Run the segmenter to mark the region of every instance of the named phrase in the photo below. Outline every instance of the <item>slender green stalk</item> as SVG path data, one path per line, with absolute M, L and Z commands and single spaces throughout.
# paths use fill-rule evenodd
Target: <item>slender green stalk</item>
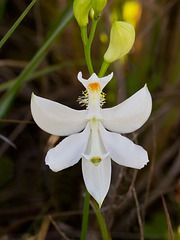
M 87 33 L 87 27 L 81 27 L 81 34 L 84 47 L 84 49 L 85 57 L 89 73 L 90 73 L 91 76 L 94 72 L 91 59 L 91 47 L 95 32 L 98 20 L 99 19 L 93 19 L 92 23 L 91 30 L 89 37 L 89 38 L 88 40 Z
M 93 19 L 89 38 L 88 40 L 87 31 L 87 26 L 85 27 L 81 27 L 81 37 L 83 42 L 85 55 L 86 62 L 88 69 L 90 75 L 92 75 L 94 72 L 91 59 L 91 47 L 95 32 L 98 20 L 99 19 L 95 20 Z M 84 203 L 83 216 L 82 227 L 81 238 L 79 239 L 84 240 L 86 239 L 88 220 L 89 210 L 90 196 L 89 192 L 86 190 L 85 202 Z
M 102 238 L 104 240 L 110 240 L 110 237 L 107 229 L 106 224 L 104 220 L 103 216 L 99 208 L 98 204 L 94 201 L 91 204 L 93 209 L 95 213 L 100 227 Z
M 91 49 L 92 43 L 94 36 L 98 20 L 97 18 L 97 20 L 93 19 L 92 23 L 91 30 L 89 38 L 86 49 L 85 50 L 85 55 L 87 60 L 90 61 L 91 66 L 89 71 L 91 75 L 93 72 L 94 72 L 91 59 Z
M 99 18 L 95 19 L 93 19 L 90 34 L 88 39 L 87 34 L 87 27 L 81 27 L 81 35 L 84 47 L 85 56 L 86 62 L 88 69 L 90 75 L 92 75 L 94 72 L 91 59 L 91 47 L 95 32 Z M 110 240 L 110 239 L 103 216 L 102 215 L 98 205 L 96 204 L 98 203 L 93 203 L 92 206 L 96 215 L 101 231 L 103 239 L 104 240 Z M 81 240 L 85 240 L 87 231 L 88 217 L 89 209 L 90 195 L 86 189 L 86 195 L 84 205 L 83 216 L 82 229 L 81 236 Z M 104 62 L 101 69 L 100 74 L 101 78 L 103 76 L 109 66 L 109 64 L 105 62 Z
M 14 31 L 19 25 L 24 18 L 30 10 L 34 5 L 35 4 L 37 0 L 33 0 L 28 6 L 17 20 L 6 34 L 2 39 L 0 42 L 0 49 L 4 44 Z
M 99 18 L 97 19 L 93 19 L 92 23 L 91 30 L 88 43 L 89 44 L 89 48 L 91 48 L 92 43 L 94 36 L 97 25 Z
M 99 73 L 98 76 L 100 78 L 104 76 L 110 64 L 111 63 L 106 62 L 105 60 L 102 65 Z
M 49 49 L 49 48 L 55 40 L 59 35 L 61 33 L 62 33 L 65 28 L 73 18 L 72 1 L 70 1 L 70 3 L 58 20 L 58 21 L 55 28 L 54 27 L 52 32 L 51 30 L 51 34 L 48 35 L 48 37 L 38 51 L 34 56 L 27 66 L 22 72 L 16 80 L 15 84 L 12 87 L 3 97 L 0 102 L 0 118 L 4 118 L 7 113 L 10 107 L 16 96 L 22 85 L 25 81 L 40 63 L 45 56 Z
M 89 209 L 90 195 L 88 191 L 86 189 L 85 201 L 84 201 L 83 216 L 82 227 L 81 236 L 80 240 L 84 240 L 86 239 L 87 229 L 88 223 Z
M 90 51 L 89 40 L 87 34 L 87 26 L 83 27 L 81 27 L 81 37 L 83 42 L 84 50 L 85 57 L 88 70 L 91 75 L 94 72 L 91 59 Z

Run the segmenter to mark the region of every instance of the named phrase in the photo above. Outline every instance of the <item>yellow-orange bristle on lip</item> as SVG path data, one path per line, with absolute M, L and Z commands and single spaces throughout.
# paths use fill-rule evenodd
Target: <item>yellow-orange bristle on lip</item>
M 87 88 L 89 89 L 87 90 L 90 90 L 92 92 L 97 92 L 101 91 L 100 84 L 97 82 L 93 82 L 95 83 L 90 83 Z

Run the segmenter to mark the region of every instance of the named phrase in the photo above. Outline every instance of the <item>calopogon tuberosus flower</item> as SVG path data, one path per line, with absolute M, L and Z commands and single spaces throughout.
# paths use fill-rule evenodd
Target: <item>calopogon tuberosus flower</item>
M 101 206 L 102 203 L 109 189 L 111 177 L 111 159 L 115 162 L 120 165 L 137 169 L 141 169 L 149 161 L 147 152 L 140 146 L 135 144 L 130 140 L 120 134 L 130 133 L 140 128 L 146 121 L 151 113 L 152 105 L 152 101 L 151 96 L 146 85 L 129 98 L 115 107 L 102 109 L 102 106 L 105 101 L 105 95 L 102 91 L 105 86 L 113 78 L 113 73 L 105 77 L 99 78 L 94 72 L 88 80 L 82 79 L 82 73 L 79 71 L 78 78 L 86 89 L 83 96 L 79 98 L 79 102 L 87 107 L 85 110 L 75 110 L 66 106 L 32 94 L 31 105 L 32 116 L 39 127 L 50 134 L 67 137 L 63 140 L 55 147 L 49 150 L 46 156 L 45 161 L 52 171 L 57 172 L 74 165 L 82 158 L 82 171 L 85 184 L 88 191 Z

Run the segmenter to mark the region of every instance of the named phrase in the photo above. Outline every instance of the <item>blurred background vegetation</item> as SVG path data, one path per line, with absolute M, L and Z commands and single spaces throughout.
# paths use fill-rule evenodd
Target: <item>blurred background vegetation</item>
M 79 239 L 80 235 L 84 195 L 85 190 L 82 176 L 80 163 L 59 173 L 53 173 L 44 163 L 44 157 L 48 149 L 52 147 L 62 139 L 45 133 L 33 122 L 30 110 L 30 100 L 32 92 L 80 110 L 77 100 L 83 89 L 82 85 L 77 80 L 77 72 L 82 71 L 85 78 L 89 77 L 85 62 L 79 27 L 73 18 L 72 7 L 73 1 L 63 0 L 36 0 L 34 5 L 5 43 L 0 42 L 1 47 L 0 52 L 0 171 L 0 240 L 28 240 Z M 95 71 L 98 72 L 108 45 L 111 22 L 114 18 L 132 23 L 136 29 L 136 40 L 133 48 L 127 56 L 111 65 L 109 72 L 114 71 L 114 78 L 105 90 L 107 94 L 107 102 L 105 107 L 115 105 L 134 93 L 146 83 L 152 94 L 153 100 L 153 111 L 150 118 L 142 128 L 128 137 L 139 143 L 149 152 L 150 163 L 140 171 L 126 168 L 113 163 L 113 171 L 111 187 L 103 205 L 102 210 L 112 239 L 140 239 L 144 229 L 144 239 L 180 239 L 180 88 L 180 0 L 141 0 L 137 1 L 115 0 L 109 0 L 101 16 L 93 43 L 92 56 Z M 31 2 L 26 0 L 0 0 L 0 39 L 2 39 Z M 89 220 L 87 240 L 101 239 L 98 224 L 92 209 Z

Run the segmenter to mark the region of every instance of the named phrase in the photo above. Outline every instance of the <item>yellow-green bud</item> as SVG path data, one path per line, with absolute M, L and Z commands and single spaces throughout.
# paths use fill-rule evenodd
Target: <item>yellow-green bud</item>
M 88 17 L 91 7 L 92 9 L 91 0 L 74 0 L 73 8 L 74 14 L 75 17 L 80 27 L 84 27 L 87 26 L 88 22 Z
M 99 16 L 102 11 L 106 5 L 107 4 L 107 0 L 92 0 L 92 7 L 95 13 L 95 16 Z
M 111 30 L 110 37 L 110 41 L 109 46 L 104 56 L 104 60 L 109 63 L 113 62 L 120 58 L 129 52 L 132 47 L 133 44 L 135 39 L 135 32 L 134 28 L 131 24 L 121 21 L 114 21 Z

